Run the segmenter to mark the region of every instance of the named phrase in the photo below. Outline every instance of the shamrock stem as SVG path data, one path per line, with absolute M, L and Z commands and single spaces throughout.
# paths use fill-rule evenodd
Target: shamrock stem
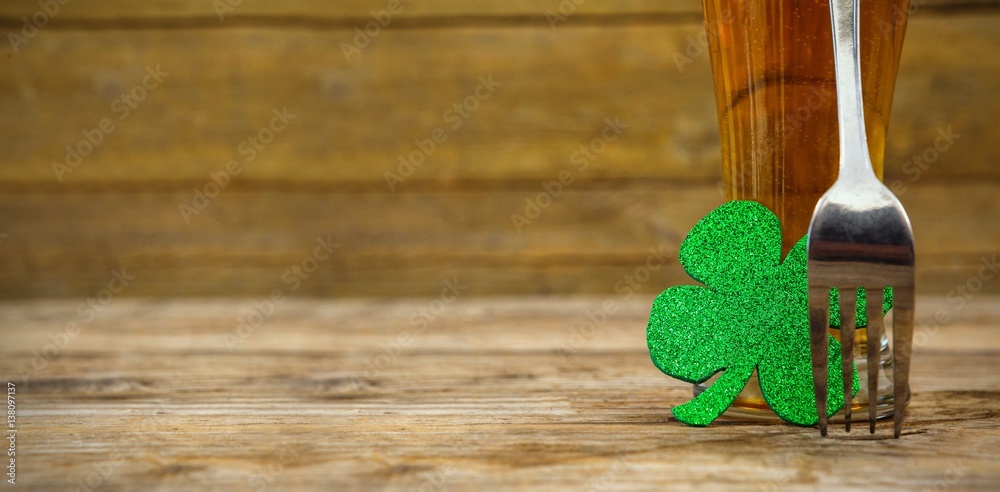
M 753 367 L 745 369 L 741 368 L 730 368 L 724 369 L 719 379 L 702 393 L 693 399 L 681 405 L 674 407 L 671 411 L 677 420 L 693 426 L 707 426 L 727 409 L 746 385 L 753 371 Z

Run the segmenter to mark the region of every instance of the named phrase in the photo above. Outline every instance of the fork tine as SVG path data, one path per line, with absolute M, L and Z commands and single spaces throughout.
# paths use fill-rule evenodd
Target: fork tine
M 829 350 L 828 342 L 829 318 L 829 301 L 830 289 L 810 284 L 809 293 L 810 343 L 813 378 L 818 418 L 818 423 L 822 437 L 827 435 L 828 366 Z
M 854 345 L 857 301 L 857 289 L 840 289 L 841 325 L 840 330 L 842 354 L 841 359 L 844 402 L 845 431 L 849 433 L 851 426 L 854 355 Z
M 906 401 L 909 390 L 908 384 L 914 322 L 914 289 L 912 284 L 903 288 L 894 288 L 893 295 L 894 299 L 893 336 L 894 369 L 893 373 L 894 393 L 894 437 L 898 438 L 901 433 Z
M 867 365 L 868 387 L 868 404 L 870 433 L 874 434 L 875 430 L 877 407 L 879 374 L 881 363 L 880 355 L 883 326 L 882 310 L 884 293 L 883 289 L 866 289 L 866 311 L 868 323 L 867 332 Z

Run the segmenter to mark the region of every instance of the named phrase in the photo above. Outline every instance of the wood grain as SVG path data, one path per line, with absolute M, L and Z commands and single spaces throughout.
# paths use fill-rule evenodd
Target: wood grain
M 350 28 L 310 30 L 284 26 L 212 29 L 45 30 L 6 63 L 7 76 L 0 79 L 0 134 L 5 135 L 0 181 L 23 187 L 39 183 L 69 187 L 79 182 L 202 179 L 235 159 L 245 167 L 238 179 L 386 183 L 385 172 L 401 173 L 400 160 L 416 153 L 421 162 L 407 181 L 544 179 L 576 164 L 574 153 L 600 136 L 609 117 L 629 126 L 587 165 L 591 177 L 719 177 L 719 143 L 708 56 L 696 56 L 680 72 L 674 60 L 703 31 L 699 20 L 676 24 L 654 25 L 572 26 L 554 31 L 547 26 L 388 29 L 349 62 L 338 46 L 355 36 Z M 918 174 L 929 178 L 999 179 L 997 146 L 980 144 L 999 140 L 1000 62 L 990 54 L 1000 41 L 996 15 L 915 16 L 907 33 L 888 145 L 887 174 L 911 179 L 918 163 L 907 163 L 933 146 L 940 130 L 950 128 L 961 136 Z M 67 164 L 67 146 L 75 146 L 106 117 L 116 127 L 71 173 L 57 175 L 52 163 Z M 272 141 L 250 154 L 244 142 L 266 128 L 276 107 L 297 115 Z M 142 82 L 150 66 L 169 74 L 126 114 L 119 98 Z M 486 100 L 473 97 L 484 76 L 500 84 Z M 447 140 L 422 153 L 416 141 L 428 139 L 439 128 Z M 466 103 L 476 111 L 454 113 L 453 106 Z
M 8 235 L 0 244 L 5 260 L 0 266 L 0 296 L 23 298 L 49 295 L 89 297 L 109 282 L 112 270 L 123 270 L 138 277 L 126 290 L 126 295 L 177 295 L 266 296 L 273 288 L 291 286 L 284 273 L 313 255 L 319 237 L 342 245 L 329 259 L 304 266 L 316 269 L 297 285 L 297 296 L 433 295 L 445 279 L 461 278 L 475 295 L 562 292 L 611 294 L 625 291 L 658 292 L 670 285 L 692 282 L 676 262 L 677 248 L 689 229 L 723 199 L 713 183 L 664 184 L 636 182 L 605 183 L 581 181 L 567 185 L 533 221 L 518 228 L 511 219 L 513 213 L 529 218 L 528 202 L 549 203 L 540 181 L 505 190 L 453 188 L 393 193 L 374 191 L 287 190 L 283 192 L 252 191 L 231 185 L 187 224 L 177 208 L 193 198 L 193 191 L 8 194 L 0 197 L 0 210 Z M 934 184 L 921 182 L 901 196 L 914 224 L 920 252 L 918 283 L 922 292 L 942 295 L 976 277 L 977 290 L 1000 292 L 1000 282 L 979 276 L 979 268 L 997 257 L 1000 184 Z
M 97 5 L 78 6 L 71 3 L 65 6 L 53 20 L 56 24 L 82 21 L 93 24 L 103 21 L 112 21 L 125 24 L 150 20 L 158 21 L 178 19 L 188 22 L 198 19 L 206 19 L 218 23 L 221 10 L 224 22 L 237 23 L 262 16 L 272 22 L 288 19 L 307 22 L 311 20 L 342 21 L 370 20 L 370 11 L 386 10 L 389 0 L 344 0 L 337 2 L 326 2 L 319 0 L 293 0 L 281 2 L 271 2 L 259 0 L 221 0 L 222 4 L 192 0 L 157 0 L 146 2 L 140 7 L 125 0 L 109 0 Z M 406 22 L 417 20 L 445 23 L 447 17 L 461 16 L 464 23 L 477 18 L 506 18 L 508 22 L 529 18 L 544 19 L 546 11 L 559 12 L 561 0 L 510 0 L 502 2 L 473 2 L 461 0 L 399 0 L 399 20 Z M 574 15 L 605 17 L 628 15 L 656 16 L 661 15 L 701 15 L 701 6 L 699 0 L 672 0 L 667 2 L 654 0 L 589 0 L 572 4 L 561 8 Z M 37 2 L 32 0 L 14 0 L 4 3 L 0 11 L 0 16 L 18 17 L 38 10 Z M 977 0 L 976 4 L 991 5 L 996 0 Z M 935 6 L 953 3 L 946 0 L 934 0 Z
M 106 0 L 97 5 L 68 2 L 51 21 L 57 26 L 82 21 L 95 24 L 101 21 L 109 21 L 126 24 L 147 20 L 158 22 L 173 19 L 180 19 L 186 22 L 202 18 L 218 22 L 218 11 L 222 11 L 226 22 L 236 23 L 259 17 L 265 17 L 271 20 L 290 18 L 300 21 L 314 19 L 334 21 L 344 19 L 356 20 L 368 17 L 371 10 L 385 9 L 389 0 L 343 0 L 336 2 L 325 2 L 321 0 L 288 0 L 281 2 L 269 2 L 265 0 L 221 0 L 223 8 L 214 3 L 197 0 L 151 0 L 139 6 L 126 0 Z M 489 17 L 511 21 L 543 18 L 547 12 L 571 12 L 571 16 L 606 22 L 613 17 L 656 18 L 661 15 L 674 15 L 701 16 L 701 3 L 697 0 L 590 0 L 567 3 L 560 0 L 509 0 L 502 2 L 472 2 L 465 0 L 401 0 L 403 20 L 429 20 L 442 24 L 447 17 L 462 17 L 464 22 Z M 924 0 L 913 2 L 917 5 L 916 12 L 931 13 L 964 12 L 980 10 L 995 10 L 1000 4 L 997 0 Z M 39 10 L 38 0 L 9 0 L 0 4 L 0 17 L 18 19 Z
M 903 438 L 893 441 L 889 424 L 881 423 L 876 434 L 834 430 L 823 440 L 815 429 L 723 419 L 706 428 L 689 428 L 670 418 L 669 408 L 690 398 L 690 386 L 661 375 L 647 359 L 644 331 L 651 296 L 628 300 L 582 297 L 472 299 L 464 296 L 445 306 L 425 328 L 410 321 L 436 299 L 286 301 L 234 351 L 227 348 L 225 334 L 235 333 L 236 319 L 254 308 L 249 301 L 115 299 L 89 324 L 78 315 L 75 302 L 42 300 L 0 303 L 0 373 L 17 387 L 18 486 L 31 491 L 91 485 L 102 490 L 211 490 L 241 488 L 280 490 L 610 490 L 765 489 L 993 490 L 999 485 L 1000 381 L 987 369 L 1000 363 L 997 298 L 980 296 L 958 310 L 941 297 L 919 299 L 917 343 L 911 382 L 913 394 Z M 586 338 L 573 338 L 573 329 L 610 299 L 618 309 Z M 54 357 L 31 361 L 71 321 L 81 328 Z M 932 330 L 925 323 L 940 309 L 952 316 L 946 325 Z
M 561 2 L 425 0 L 412 2 L 359 54 L 347 59 L 341 49 L 385 2 L 354 0 L 339 2 L 246 0 L 221 22 L 209 0 L 156 0 L 139 4 L 113 0 L 106 2 L 69 2 L 17 52 L 4 52 L 0 95 L 0 298 L 93 297 L 121 269 L 139 277 L 122 295 L 169 296 L 259 296 L 286 284 L 282 274 L 309 257 L 314 239 L 331 235 L 344 246 L 295 292 L 301 296 L 433 295 L 445 279 L 467 278 L 476 294 L 615 293 L 661 247 L 673 253 L 692 223 L 721 201 L 714 188 L 721 170 L 708 56 L 698 54 L 680 71 L 672 56 L 696 47 L 702 28 L 698 1 L 588 0 L 554 29 L 544 17 Z M 993 53 L 999 41 L 997 0 L 928 0 L 913 13 L 904 50 L 888 144 L 887 181 L 900 191 L 914 221 L 920 246 L 919 282 L 923 293 L 945 294 L 971 281 L 987 292 L 1000 292 L 1000 282 L 976 280 L 978 269 L 998 252 L 1000 152 L 991 142 L 1000 141 L 1000 63 Z M 203 213 L 184 222 L 178 208 L 235 160 L 242 170 Z M 510 220 L 564 171 L 575 179 L 536 220 L 519 232 Z M 105 117 L 116 126 L 74 170 L 57 176 L 51 164 L 66 163 L 66 146 L 77 146 Z M 386 172 L 402 175 L 399 158 L 422 154 L 418 146 L 438 128 L 447 135 L 391 193 Z M 631 290 L 649 293 L 689 280 L 672 258 Z M 35 0 L 0 2 L 0 29 L 15 33 L 39 7 Z M 446 112 L 474 94 L 484 76 L 502 84 L 455 128 Z M 582 168 L 577 151 L 601 136 L 608 118 L 620 120 L 629 127 Z M 156 65 L 168 75 L 122 118 L 120 96 L 135 88 Z M 245 146 L 284 107 L 297 116 L 267 144 L 250 154 Z M 940 131 L 960 135 L 945 148 L 935 148 Z

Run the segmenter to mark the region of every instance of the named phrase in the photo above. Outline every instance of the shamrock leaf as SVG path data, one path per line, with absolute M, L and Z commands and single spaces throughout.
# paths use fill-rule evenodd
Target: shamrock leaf
M 701 220 L 691 231 L 680 247 L 680 261 L 686 272 L 705 286 L 676 286 L 664 291 L 654 302 L 647 331 L 647 342 L 653 362 L 665 374 L 692 383 L 702 383 L 721 371 L 719 378 L 702 394 L 672 410 L 676 418 L 691 425 L 708 425 L 730 406 L 756 369 L 764 397 L 776 414 L 787 421 L 801 425 L 813 425 L 818 420 L 813 392 L 809 338 L 806 237 L 799 240 L 782 263 L 780 223 L 770 211 L 756 202 L 734 201 L 723 205 Z M 840 345 L 836 338 L 829 337 L 829 382 L 828 415 L 835 413 L 844 405 L 840 364 Z M 852 379 L 853 394 L 860 388 L 856 367 Z M 858 310 L 864 314 L 864 294 L 858 298 Z M 830 317 L 839 324 L 839 311 L 833 311 Z

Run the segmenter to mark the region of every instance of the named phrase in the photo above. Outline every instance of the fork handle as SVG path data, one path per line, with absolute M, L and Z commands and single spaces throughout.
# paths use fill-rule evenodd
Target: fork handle
M 838 111 L 840 152 L 839 167 L 839 180 L 855 181 L 875 177 L 869 156 L 864 119 L 859 56 L 859 23 L 858 0 L 831 0 L 831 20 L 834 44 L 834 51 L 837 107 Z

